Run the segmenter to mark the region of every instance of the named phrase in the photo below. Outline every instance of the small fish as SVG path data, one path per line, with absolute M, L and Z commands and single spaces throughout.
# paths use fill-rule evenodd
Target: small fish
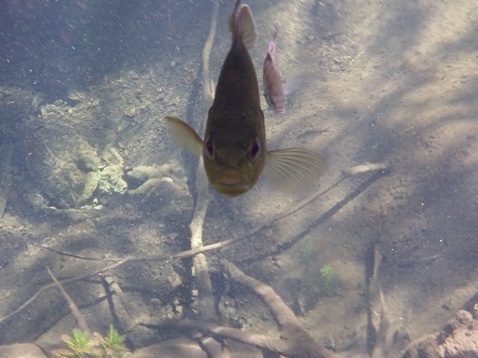
M 236 0 L 234 11 L 230 18 L 229 25 L 232 36 L 232 44 L 224 63 L 217 83 L 214 100 L 209 112 L 203 141 L 191 127 L 178 118 L 169 116 L 165 118 L 174 140 L 191 153 L 202 156 L 205 170 L 209 181 L 216 191 L 232 198 L 242 194 L 253 188 L 262 173 L 269 178 L 280 190 L 292 192 L 315 183 L 326 168 L 326 162 L 322 157 L 309 151 L 293 148 L 271 151 L 267 151 L 265 134 L 264 115 L 260 107 L 260 96 L 256 73 L 248 51 L 255 43 L 255 23 L 248 5 L 241 5 L 241 0 Z
M 295 83 L 284 85 L 281 79 L 280 73 L 275 63 L 275 44 L 279 30 L 279 23 L 275 23 L 274 30 L 272 38 L 269 43 L 268 51 L 263 64 L 263 84 L 264 96 L 269 107 L 275 111 L 273 112 L 281 114 L 286 112 L 286 98 L 295 88 L 297 84 L 293 84 Z

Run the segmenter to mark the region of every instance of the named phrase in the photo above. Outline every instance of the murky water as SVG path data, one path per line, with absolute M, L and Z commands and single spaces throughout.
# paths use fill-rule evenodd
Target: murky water
M 278 338 L 278 328 L 267 306 L 219 264 L 224 259 L 234 263 L 247 274 L 271 287 L 297 317 L 302 330 L 318 344 L 341 357 L 396 357 L 410 342 L 439 330 L 461 308 L 471 309 L 476 302 L 478 187 L 478 92 L 476 76 L 478 6 L 471 2 L 435 1 L 247 1 L 256 17 L 258 38 L 251 54 L 259 77 L 274 23 L 280 20 L 281 28 L 276 50 L 276 61 L 286 81 L 299 80 L 300 87 L 291 94 L 286 114 L 276 116 L 263 105 L 270 149 L 300 146 L 324 154 L 330 167 L 320 183 L 310 191 L 294 195 L 276 192 L 265 179 L 254 190 L 236 199 L 223 198 L 205 186 L 201 163 L 173 143 L 162 120 L 165 115 L 179 116 L 201 131 L 211 102 L 210 88 L 215 82 L 230 44 L 227 21 L 233 2 L 152 1 L 120 3 L 77 1 L 66 2 L 5 0 L 0 6 L 0 81 L 0 210 L 0 344 L 36 342 L 48 352 L 61 345 L 60 336 L 78 326 L 66 301 L 47 272 L 47 266 L 62 283 L 92 330 L 105 335 L 110 324 L 126 337 L 128 349 L 138 357 L 148 356 L 140 348 L 192 337 L 188 329 L 164 325 L 168 319 L 183 324 L 208 320 L 249 333 Z M 260 356 L 251 344 L 227 344 L 232 356 Z M 188 252 L 192 245 L 207 245 L 204 255 Z M 196 356 L 205 355 L 196 343 Z

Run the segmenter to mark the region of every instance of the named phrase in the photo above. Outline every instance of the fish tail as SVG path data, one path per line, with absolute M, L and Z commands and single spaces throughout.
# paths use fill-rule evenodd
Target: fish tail
M 274 56 L 275 52 L 275 40 L 274 38 L 270 40 L 268 50 L 268 55 L 272 56 L 270 57 Z
M 246 48 L 249 49 L 253 47 L 255 43 L 256 36 L 255 27 L 255 22 L 252 14 L 248 5 L 241 4 L 241 0 L 236 0 L 234 10 L 230 17 L 229 22 L 229 27 L 233 37 L 233 39 L 240 38 L 243 42 Z
M 274 25 L 273 37 L 272 38 L 275 42 L 278 36 L 279 31 L 280 23 L 281 22 L 277 21 L 276 22 Z
M 277 21 L 274 26 L 273 31 L 272 38 L 269 43 L 268 53 L 269 52 L 271 56 L 272 57 L 273 57 L 275 53 L 275 43 L 277 39 L 280 25 L 279 21 Z

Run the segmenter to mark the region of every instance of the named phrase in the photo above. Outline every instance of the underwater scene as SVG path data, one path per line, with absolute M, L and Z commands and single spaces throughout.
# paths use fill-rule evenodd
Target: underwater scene
M 0 9 L 0 357 L 14 358 L 79 357 L 208 357 L 385 358 L 478 357 L 478 1 L 422 0 L 202 0 L 123 1 L 91 0 L 1 0 Z

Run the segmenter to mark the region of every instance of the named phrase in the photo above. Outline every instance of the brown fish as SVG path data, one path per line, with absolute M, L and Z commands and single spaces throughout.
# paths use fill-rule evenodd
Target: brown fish
M 274 59 L 275 53 L 276 41 L 279 29 L 279 23 L 274 24 L 274 30 L 272 38 L 269 43 L 268 51 L 263 64 L 263 84 L 264 96 L 269 107 L 274 110 L 275 113 L 285 113 L 286 109 L 286 96 L 295 88 L 291 88 L 296 84 L 289 85 L 291 84 L 284 85 L 282 81 L 281 76 Z
M 189 125 L 174 117 L 165 117 L 174 139 L 187 150 L 194 154 L 202 155 L 205 169 L 209 182 L 219 193 L 232 197 L 245 193 L 253 187 L 262 173 L 271 179 L 281 190 L 293 191 L 315 183 L 326 168 L 326 162 L 322 157 L 314 153 L 294 148 L 267 152 L 263 112 L 260 107 L 260 96 L 256 73 L 247 49 L 253 47 L 255 40 L 255 23 L 248 5 L 241 5 L 241 0 L 236 0 L 235 7 L 229 23 L 232 34 L 232 44 L 224 63 L 218 80 L 213 103 L 209 111 L 205 133 L 204 142 Z

